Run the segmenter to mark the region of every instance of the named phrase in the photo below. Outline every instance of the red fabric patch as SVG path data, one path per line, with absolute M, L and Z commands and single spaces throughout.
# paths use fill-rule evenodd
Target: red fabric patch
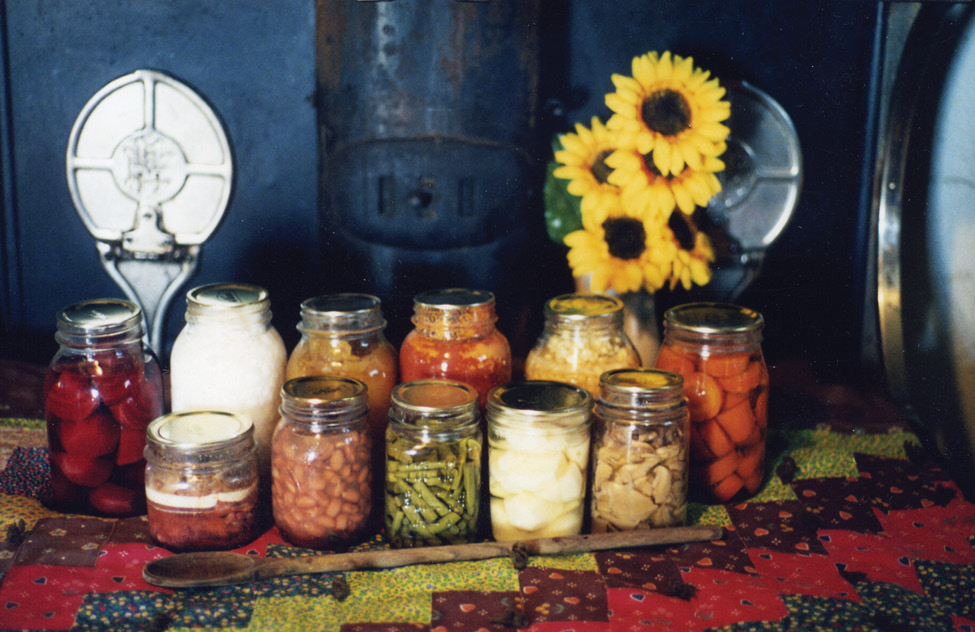
M 50 630 L 66 630 L 72 626 L 77 611 L 87 594 L 100 590 L 94 584 L 95 570 L 89 567 L 45 566 L 36 565 L 32 566 L 12 566 L 0 585 L 0 615 L 5 629 Z
M 831 557 L 820 555 L 794 555 L 764 550 L 750 550 L 749 553 L 755 567 L 768 587 L 777 593 L 816 596 L 861 601 L 852 585 L 840 575 Z
M 900 542 L 909 557 L 934 561 L 941 561 L 956 564 L 970 564 L 972 557 L 972 545 L 968 543 L 968 537 L 975 533 L 975 506 L 958 498 L 944 507 L 931 507 L 923 509 L 892 511 L 886 515 L 878 512 L 878 519 L 882 525 L 885 534 L 894 542 Z
M 824 545 L 828 551 L 832 562 L 843 565 L 843 570 L 849 573 L 863 573 L 868 581 L 894 584 L 922 594 L 923 589 L 911 562 L 901 543 L 897 543 L 884 535 L 863 534 L 842 530 L 821 531 L 824 538 Z
M 689 601 L 693 608 L 692 621 L 701 625 L 690 629 L 700 630 L 725 626 L 744 621 L 776 621 L 785 617 L 788 613 L 775 587 L 769 586 L 765 580 L 747 575 L 707 569 L 694 568 L 685 573 L 685 582 L 695 585 L 698 589 L 697 595 Z

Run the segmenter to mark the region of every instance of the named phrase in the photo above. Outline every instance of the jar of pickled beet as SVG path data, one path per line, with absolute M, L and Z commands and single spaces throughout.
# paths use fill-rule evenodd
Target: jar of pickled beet
M 411 547 L 469 542 L 477 536 L 481 484 L 482 438 L 477 390 L 466 384 L 445 380 L 418 380 L 400 384 L 394 388 L 391 398 L 390 421 L 386 439 L 386 467 L 385 522 L 387 535 L 395 547 Z
M 501 386 L 493 390 L 488 399 L 488 463 L 491 525 L 494 538 L 499 542 L 544 537 L 559 537 L 579 534 L 582 530 L 589 454 L 592 398 L 587 390 L 567 383 L 547 381 L 524 381 Z
M 655 366 L 682 375 L 690 413 L 690 493 L 692 498 L 711 503 L 725 503 L 750 497 L 757 492 L 763 482 L 767 427 L 769 376 L 761 347 L 763 319 L 761 314 L 745 307 L 720 303 L 691 303 L 670 308 L 664 315 L 664 338 Z
M 396 350 L 386 339 L 383 332 L 385 324 L 378 297 L 362 294 L 331 294 L 308 299 L 302 302 L 300 307 L 301 321 L 298 326 L 301 336 L 287 363 L 286 379 L 319 375 L 343 376 L 361 380 L 367 387 L 369 413 L 367 419 L 373 447 L 373 465 L 376 499 L 382 496 L 385 430 L 388 424 L 389 401 L 392 389 L 398 382 L 398 359 Z
M 681 525 L 686 521 L 687 505 L 689 416 L 681 376 L 667 371 L 639 368 L 612 370 L 601 375 L 599 394 L 594 405 L 593 468 L 591 504 L 592 531 L 596 533 Z
M 194 410 L 224 410 L 242 413 L 251 418 L 263 476 L 269 476 L 270 441 L 278 416 L 280 393 L 284 380 L 287 357 L 282 339 L 271 323 L 270 301 L 266 290 L 254 285 L 227 283 L 217 283 L 194 288 L 187 293 L 186 323 L 174 342 L 170 362 L 171 400 L 173 411 Z
M 545 320 L 543 332 L 526 358 L 525 377 L 530 380 L 549 380 L 569 383 L 586 389 L 592 394 L 598 392 L 600 374 L 606 371 L 619 368 L 633 368 L 641 366 L 640 356 L 624 332 L 623 327 L 624 318 L 623 303 L 617 298 L 604 295 L 567 294 L 551 298 L 545 305 Z
M 163 413 L 163 382 L 158 360 L 146 343 L 143 311 L 129 300 L 101 299 L 82 302 L 66 308 L 58 314 L 56 339 L 60 346 L 47 371 L 43 388 L 51 473 L 51 506 L 66 511 L 92 512 L 110 516 L 140 515 L 145 509 L 143 453 L 148 423 Z
M 477 390 L 481 407 L 485 405 L 490 389 L 510 380 L 512 363 L 510 346 L 504 335 L 496 329 L 495 298 L 491 292 L 465 289 L 446 289 L 421 293 L 414 297 L 413 330 L 408 333 L 400 348 L 400 377 L 403 382 L 427 378 L 454 380 L 470 385 Z
M 246 416 L 226 411 L 184 411 L 159 417 L 150 424 L 145 452 L 147 461 L 145 483 L 150 534 L 156 542 L 171 550 L 203 550 L 236 548 L 253 540 L 259 527 L 258 515 L 259 481 L 252 422 Z
M 368 411 L 366 385 L 358 379 L 336 376 L 310 376 L 288 380 L 282 390 L 281 419 L 273 435 L 271 450 L 272 502 L 274 521 L 286 539 L 299 546 L 316 549 L 343 547 L 364 534 L 373 502 L 371 459 L 372 437 L 366 423 Z

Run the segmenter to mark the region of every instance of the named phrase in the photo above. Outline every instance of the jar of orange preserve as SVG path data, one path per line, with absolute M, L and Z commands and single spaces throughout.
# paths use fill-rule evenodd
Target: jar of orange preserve
M 508 341 L 502 333 L 496 329 L 495 298 L 492 292 L 466 289 L 445 289 L 421 293 L 414 297 L 413 329 L 405 338 L 400 349 L 400 373 L 402 382 L 431 378 L 452 380 L 464 383 L 476 389 L 481 409 L 485 407 L 488 392 L 495 386 L 508 382 L 511 377 L 511 351 Z
M 690 496 L 705 502 L 724 503 L 749 497 L 757 492 L 763 480 L 766 442 L 769 376 L 761 348 L 763 317 L 757 312 L 740 306 L 718 303 L 694 303 L 677 306 L 667 311 L 664 317 L 664 339 L 656 363 L 657 368 L 683 375 L 690 416 Z

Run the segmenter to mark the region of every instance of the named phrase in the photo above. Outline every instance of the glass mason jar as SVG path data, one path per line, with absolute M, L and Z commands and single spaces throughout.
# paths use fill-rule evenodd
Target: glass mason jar
M 386 473 L 385 520 L 387 535 L 395 547 L 408 547 L 469 542 L 477 536 L 480 495 L 482 442 L 477 391 L 469 385 L 445 380 L 419 380 L 399 384 L 392 392 L 389 426 L 386 439 Z
M 689 416 L 681 376 L 667 371 L 640 368 L 608 371 L 601 376 L 599 393 L 594 407 L 593 470 L 591 505 L 592 532 L 596 533 L 681 525 L 686 522 L 687 505 Z
M 171 399 L 173 411 L 206 409 L 235 411 L 247 415 L 252 421 L 263 476 L 268 472 L 270 457 L 270 440 L 276 423 L 287 358 L 283 341 L 271 323 L 270 302 L 266 290 L 253 285 L 222 283 L 197 287 L 187 292 L 186 324 L 174 342 L 170 361 Z
M 490 509 L 493 537 L 500 542 L 542 537 L 556 537 L 580 534 L 582 528 L 589 454 L 592 398 L 586 389 L 565 383 L 546 381 L 526 381 L 504 385 L 493 390 L 487 403 Z
M 488 392 L 494 387 L 510 380 L 512 361 L 509 343 L 502 333 L 496 329 L 495 298 L 491 292 L 465 289 L 446 289 L 421 293 L 414 297 L 414 329 L 407 334 L 400 348 L 400 377 L 403 382 L 427 378 L 448 379 L 468 384 L 478 391 L 480 407 L 485 407 Z
M 398 379 L 398 361 L 396 349 L 385 339 L 383 332 L 386 324 L 381 311 L 379 298 L 363 294 L 331 294 L 308 299 L 301 303 L 301 321 L 298 326 L 301 336 L 287 363 L 286 379 L 318 375 L 344 376 L 361 380 L 367 387 L 369 413 L 367 418 L 373 445 L 373 469 L 375 473 L 376 498 L 382 495 L 385 432 L 388 422 L 390 394 Z
M 623 331 L 623 303 L 617 298 L 605 295 L 565 294 L 550 299 L 545 306 L 545 322 L 543 332 L 526 358 L 525 375 L 528 380 L 549 380 L 569 383 L 586 389 L 592 394 L 598 392 L 600 375 L 606 371 L 619 368 L 633 368 L 641 366 L 641 360 L 638 353 Z
M 130 301 L 110 299 L 84 301 L 68 307 L 58 313 L 56 339 L 60 347 L 47 369 L 43 390 L 52 484 L 50 504 L 61 510 L 91 512 L 112 516 L 138 515 L 144 511 L 144 448 L 148 423 L 163 413 L 163 380 L 158 360 L 144 340 L 144 320 L 141 308 Z
M 740 306 L 718 303 L 691 303 L 670 308 L 664 315 L 664 338 L 655 366 L 682 375 L 690 413 L 690 491 L 692 498 L 711 503 L 725 503 L 749 497 L 757 492 L 763 480 L 766 442 L 769 376 L 761 348 L 763 321 L 761 314 Z
M 227 549 L 241 546 L 257 537 L 259 482 L 252 421 L 244 415 L 222 411 L 187 411 L 165 415 L 150 423 L 145 453 L 147 461 L 145 486 L 150 534 L 162 546 L 175 550 Z
M 337 376 L 311 376 L 287 380 L 282 390 L 281 419 L 273 435 L 271 452 L 272 502 L 274 521 L 286 539 L 299 546 L 311 548 L 340 547 L 363 535 L 372 506 L 371 434 L 366 424 L 368 410 L 366 385 L 357 379 Z

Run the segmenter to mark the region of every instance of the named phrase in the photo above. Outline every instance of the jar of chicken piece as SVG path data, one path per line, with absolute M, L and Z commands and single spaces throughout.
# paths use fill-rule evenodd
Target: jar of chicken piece
M 579 534 L 582 529 L 590 439 L 592 397 L 585 389 L 569 384 L 546 381 L 523 381 L 504 385 L 493 390 L 488 399 L 489 473 L 490 513 L 493 537 L 500 542 L 545 537 L 559 537 Z
M 757 492 L 763 480 L 766 442 L 769 376 L 761 347 L 763 319 L 759 312 L 739 306 L 719 303 L 691 303 L 672 308 L 665 313 L 663 342 L 655 366 L 682 375 L 690 414 L 690 498 L 712 503 L 726 503 L 748 498 Z
M 258 465 L 251 421 L 243 415 L 221 411 L 187 411 L 160 416 L 149 425 L 145 453 L 147 461 L 145 484 L 150 534 L 160 545 L 173 550 L 203 550 L 236 548 L 254 539 L 258 526 L 257 509 L 259 492 Z
M 593 471 L 591 503 L 592 529 L 594 533 L 680 525 L 686 522 L 688 461 L 688 414 L 681 376 L 668 372 L 643 368 L 608 371 L 601 376 L 599 395 L 594 406 Z
M 488 291 L 453 288 L 420 293 L 414 297 L 413 329 L 406 336 L 400 348 L 400 377 L 403 382 L 425 379 L 442 379 L 456 381 L 472 386 L 478 392 L 480 407 L 484 407 L 489 389 L 511 380 L 512 360 L 510 346 L 504 335 L 496 329 L 495 296 Z
M 310 548 L 343 547 L 364 534 L 372 505 L 371 435 L 365 422 L 368 413 L 366 385 L 357 379 L 334 376 L 313 376 L 287 380 L 282 390 L 281 419 L 273 435 L 271 451 L 272 501 L 274 521 L 286 539 L 299 546 Z
M 545 380 L 569 383 L 586 389 L 592 394 L 598 391 L 600 375 L 606 371 L 619 368 L 632 368 L 641 366 L 639 354 L 625 334 L 623 328 L 623 304 L 618 298 L 602 295 L 567 294 L 552 298 L 545 304 L 545 322 L 543 332 L 526 358 L 525 377 L 530 380 Z
M 481 484 L 482 438 L 477 391 L 469 385 L 445 380 L 416 380 L 399 385 L 393 390 L 386 444 L 387 455 L 385 509 L 386 534 L 395 547 L 409 547 L 470 542 L 477 536 Z
M 217 283 L 191 289 L 187 294 L 186 323 L 174 342 L 170 360 L 171 402 L 173 412 L 188 410 L 224 410 L 238 412 L 247 416 L 253 423 L 262 477 L 269 478 L 270 440 L 277 421 L 281 387 L 284 381 L 287 354 L 281 337 L 271 323 L 270 299 L 266 290 L 253 284 Z

